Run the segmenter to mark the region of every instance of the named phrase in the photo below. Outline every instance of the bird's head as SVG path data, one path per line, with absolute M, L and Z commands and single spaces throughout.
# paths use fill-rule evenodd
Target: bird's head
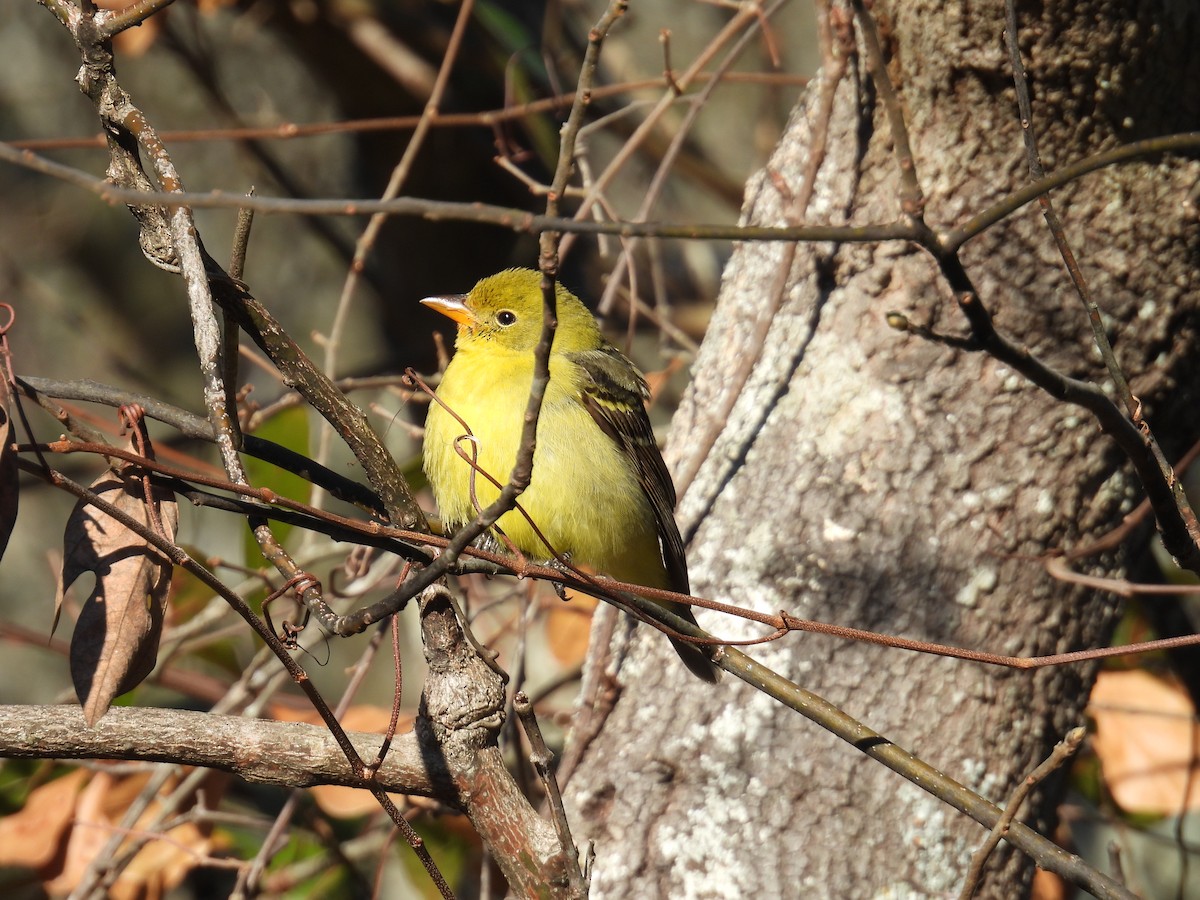
M 543 301 L 540 273 L 529 269 L 510 269 L 480 280 L 467 294 L 430 297 L 419 301 L 458 323 L 458 346 L 488 342 L 516 352 L 533 352 L 541 333 L 543 321 Z M 595 319 L 581 301 L 560 284 L 556 284 L 556 307 L 558 322 L 553 348 L 554 353 L 596 349 L 602 341 Z

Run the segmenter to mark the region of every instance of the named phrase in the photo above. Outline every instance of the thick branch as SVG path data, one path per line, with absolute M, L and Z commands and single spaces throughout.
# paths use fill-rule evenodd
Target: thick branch
M 368 788 L 368 780 L 356 777 L 334 738 L 324 726 L 166 709 L 113 708 L 91 729 L 85 726 L 80 708 L 73 706 L 0 706 L 0 757 L 54 759 L 111 759 L 152 761 L 210 768 L 230 772 L 247 781 L 295 788 L 329 784 Z M 432 797 L 455 806 L 457 792 L 447 772 L 431 763 L 413 732 L 396 735 L 388 756 L 376 775 L 375 784 L 388 791 Z M 374 758 L 383 736 L 359 732 L 346 733 L 362 758 Z

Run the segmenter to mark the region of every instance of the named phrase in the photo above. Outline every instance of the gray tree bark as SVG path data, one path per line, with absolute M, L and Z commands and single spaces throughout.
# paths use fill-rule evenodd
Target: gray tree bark
M 1055 582 L 1032 557 L 1085 543 L 1116 525 L 1141 495 L 1137 479 L 1089 414 L 1055 400 L 991 357 L 890 329 L 885 315 L 893 309 L 941 334 L 967 335 L 966 323 L 928 254 L 899 242 L 870 245 L 742 244 L 728 266 L 716 313 L 669 440 L 695 593 L 729 603 L 1007 654 L 1045 654 L 1104 644 L 1118 609 L 1114 598 Z M 939 893 L 958 889 L 983 829 L 809 723 L 733 679 L 706 690 L 673 661 L 663 636 L 604 614 L 592 654 L 617 674 L 587 701 L 612 705 L 575 734 L 576 760 L 566 791 L 577 838 L 598 843 L 593 897 L 849 897 Z M 1082 715 L 1093 670 L 1088 665 L 1018 672 L 794 633 L 750 653 L 998 803 Z M 1171 457 L 1196 436 L 1198 238 L 1191 163 L 1169 158 L 1104 169 L 1052 195 L 1109 324 L 1110 338 L 1156 433 Z M 1019 33 L 1033 91 L 1034 119 L 1047 171 L 1129 140 L 1196 128 L 1200 13 L 1190 3 L 1022 4 Z M 957 225 L 1029 180 L 1011 76 L 1004 51 L 1002 3 L 875 3 L 910 134 L 928 224 L 941 231 Z M 888 125 L 857 40 L 843 77 L 824 76 L 808 90 L 768 167 L 748 184 L 743 221 L 757 225 L 790 225 L 789 209 L 810 190 L 804 223 L 887 223 L 901 217 L 899 178 Z M 1083 310 L 1034 203 L 966 245 L 962 259 L 999 329 L 1069 375 L 1105 380 Z M 997 852 L 980 896 L 1014 896 L 1027 889 L 1033 866 L 1013 852 Z M 699 611 L 701 625 L 728 639 L 757 633 L 736 621 Z M 1035 803 L 1031 823 L 1048 833 L 1058 792 L 1050 784 Z M 825 141 L 822 98 L 833 99 Z M 815 185 L 804 181 L 825 147 Z

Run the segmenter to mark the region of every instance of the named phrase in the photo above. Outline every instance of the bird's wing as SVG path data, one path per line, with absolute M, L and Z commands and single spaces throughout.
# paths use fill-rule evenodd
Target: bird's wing
M 614 347 L 608 344 L 598 349 L 567 354 L 587 375 L 581 386 L 581 399 L 585 407 L 606 434 L 613 439 L 633 463 L 639 483 L 653 510 L 670 588 L 681 593 L 690 593 L 684 546 L 674 516 L 676 497 L 672 480 L 657 446 L 645 407 L 649 392 L 644 380 L 630 361 Z

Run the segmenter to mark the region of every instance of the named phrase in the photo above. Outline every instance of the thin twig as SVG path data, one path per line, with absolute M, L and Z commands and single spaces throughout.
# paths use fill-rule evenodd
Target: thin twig
M 141 405 L 148 417 L 169 425 L 187 437 L 209 442 L 215 441 L 210 424 L 207 420 L 150 396 L 84 379 L 67 382 L 30 376 L 18 376 L 17 386 L 23 393 L 33 398 L 73 433 L 87 442 L 104 443 L 104 435 L 77 422 L 64 410 L 49 401 L 50 397 L 103 404 L 115 407 L 130 404 Z M 292 450 L 270 441 L 248 434 L 243 437 L 243 451 L 322 486 L 334 495 L 375 515 L 384 515 L 383 504 L 379 497 L 368 489 Z
M 1200 572 L 1200 524 L 1183 493 L 1182 482 L 1176 477 L 1155 443 L 1146 440 L 1143 428 L 1125 416 L 1112 400 L 1096 385 L 1066 376 L 1032 354 L 1030 350 L 1011 341 L 996 330 L 991 316 L 981 301 L 958 255 L 938 255 L 937 260 L 971 328 L 976 347 L 1009 366 L 1054 398 L 1087 409 L 1133 464 L 1156 514 L 1165 547 L 1184 567 Z
M 974 853 L 960 895 L 960 900 L 970 900 L 977 890 L 983 875 L 983 869 L 992 852 L 1009 831 L 1023 803 L 1031 791 L 1075 754 L 1087 733 L 1083 726 L 1077 726 L 1069 731 L 1066 735 L 1053 749 L 1049 757 L 1024 778 L 1011 794 L 1002 814 L 996 822 L 986 840 Z
M 516 459 L 508 481 L 495 501 L 458 532 L 435 564 L 415 579 L 418 584 L 437 568 L 448 569 L 467 546 L 493 526 L 502 515 L 512 509 L 531 479 L 537 426 L 542 403 L 549 380 L 549 361 L 556 325 L 556 293 L 553 279 L 557 271 L 558 233 L 546 229 L 541 235 L 539 261 L 542 270 L 543 324 L 541 335 L 534 351 L 534 367 Z M 610 27 L 624 12 L 628 0 L 613 0 L 589 34 L 589 43 L 580 73 L 575 102 L 562 132 L 559 161 L 547 201 L 547 218 L 556 218 L 559 194 L 565 186 L 571 172 L 575 138 L 582 123 L 601 45 Z
M 337 134 L 365 134 L 414 129 L 421 122 L 422 115 L 411 115 L 308 123 L 282 122 L 274 125 L 184 130 L 163 130 L 160 135 L 168 144 L 263 140 L 293 140 Z M 574 91 L 519 104 L 511 104 L 499 109 L 457 113 L 438 112 L 432 119 L 437 128 L 493 128 L 503 123 L 524 119 L 570 107 L 574 100 Z M 107 144 L 102 133 L 87 137 L 30 138 L 5 142 L 11 147 L 22 150 L 49 151 L 102 148 Z M 723 79 L 726 84 L 746 84 L 785 87 L 804 87 L 810 80 L 807 76 L 770 72 L 729 72 Z M 616 97 L 652 88 L 668 86 L 661 77 L 636 81 L 594 86 L 591 93 L 592 101 Z M 65 0 L 38 0 L 48 6 L 72 8 Z M 711 72 L 699 72 L 693 81 L 703 84 L 712 78 Z
M 854 226 L 801 226 L 780 228 L 709 224 L 676 224 L 591 221 L 534 214 L 524 210 L 487 204 L 429 200 L 404 196 L 387 201 L 369 198 L 332 200 L 257 197 L 252 199 L 225 191 L 173 193 L 122 188 L 75 168 L 55 162 L 27 151 L 17 151 L 0 141 L 0 160 L 10 162 L 88 190 L 111 204 L 186 204 L 193 209 L 210 208 L 237 209 L 244 205 L 266 213 L 288 213 L 323 216 L 354 216 L 381 213 L 422 217 L 430 221 L 462 221 L 496 225 L 521 234 L 534 234 L 549 230 L 565 233 L 735 241 L 839 241 L 847 243 L 918 240 L 919 235 L 907 222 Z
M 240 281 L 243 277 L 248 249 L 248 245 L 254 217 L 254 209 L 241 206 L 238 210 L 228 272 L 234 278 Z M 251 186 L 246 193 L 246 197 L 253 197 L 257 194 L 255 188 Z
M 421 117 L 399 161 L 393 170 L 381 198 L 386 201 L 397 196 L 408 178 L 413 164 L 421 150 L 436 118 L 460 50 L 466 27 L 472 15 L 475 0 L 463 0 L 436 78 Z M 329 378 L 335 377 L 344 336 L 360 274 L 365 271 L 368 258 L 388 217 L 383 213 L 376 213 L 371 217 L 355 245 L 354 255 L 346 275 L 330 329 L 322 369 Z M 327 428 L 320 431 L 315 457 L 322 465 L 328 461 L 332 445 L 333 431 Z M 325 498 L 317 491 L 312 498 L 314 506 L 322 506 Z
M 514 697 L 514 707 L 530 745 L 530 760 L 545 789 L 551 815 L 566 861 L 571 898 L 585 898 L 588 893 L 588 884 L 580 868 L 578 850 L 572 838 L 560 790 L 552 768 L 554 756 L 546 744 L 537 721 L 533 707 L 524 691 L 517 691 Z
M 291 792 L 280 811 L 275 818 L 251 864 L 242 868 L 234 888 L 230 895 L 230 900 L 237 900 L 258 894 L 259 883 L 276 850 L 276 846 L 283 838 L 304 794 L 300 789 Z M 335 712 L 340 722 L 345 715 L 382 643 L 385 629 L 381 626 L 372 636 L 356 663 Z M 369 767 L 373 777 L 380 769 L 378 760 Z M 392 624 L 397 620 L 393 617 Z
M 222 309 L 221 345 L 220 349 L 221 377 L 224 385 L 226 414 L 236 448 L 240 451 L 243 447 L 244 441 L 237 405 L 239 372 L 239 330 L 236 322 L 229 310 Z M 244 272 L 249 240 L 254 217 L 254 210 L 243 207 L 238 210 L 230 258 L 229 273 L 234 279 L 241 280 Z M 254 196 L 255 191 L 251 186 L 246 196 Z
M 1143 418 L 1141 401 L 1133 394 L 1108 339 L 1100 309 L 1066 237 L 1065 231 L 1049 196 L 1046 192 L 1038 198 L 1045 219 L 1091 326 L 1094 342 L 1104 362 L 1118 398 L 1124 405 L 1129 418 L 1138 429 L 1146 451 L 1157 466 L 1159 479 L 1168 486 L 1179 517 L 1191 539 L 1191 548 L 1173 540 L 1167 512 L 1156 504 L 1155 508 L 1165 529 L 1164 538 L 1169 550 L 1193 570 L 1200 561 L 1200 523 L 1151 429 Z M 1039 180 L 1045 177 L 1038 148 L 1027 81 L 1018 43 L 1018 23 L 1014 0 L 1005 0 L 1006 20 L 1005 39 L 1012 68 L 1031 179 Z M 1146 474 L 1140 471 L 1145 482 Z
M 1149 498 L 1144 498 L 1134 510 L 1124 516 L 1121 524 L 1096 540 L 1084 545 L 1073 548 L 1065 553 L 1066 558 L 1073 560 L 1095 555 L 1115 549 L 1128 537 L 1132 530 L 1146 520 L 1154 511 Z M 1174 463 L 1173 471 L 1178 479 L 1200 455 L 1200 441 L 1198 441 Z
M 138 1 L 118 11 L 113 12 L 103 23 L 102 32 L 106 38 L 110 39 L 129 28 L 139 26 L 150 16 L 172 4 L 175 0 L 138 0 Z
M 1125 405 L 1127 413 L 1136 421 L 1140 416 L 1140 402 L 1133 394 L 1114 354 L 1106 333 L 1101 313 L 1066 237 L 1065 231 L 1048 192 L 1038 196 L 1039 205 L 1091 325 L 1094 341 L 1113 381 L 1118 396 Z M 1038 181 L 1045 177 L 1038 146 L 1027 79 L 1018 42 L 1018 23 L 1014 0 L 1005 0 L 1006 24 L 1004 38 L 1012 68 L 1019 113 L 1031 180 Z
M 505 734 L 510 747 L 519 754 L 521 746 L 519 716 L 514 716 L 518 696 L 525 696 L 523 689 L 525 685 L 528 646 L 527 642 L 529 625 L 538 608 L 531 600 L 537 588 L 536 582 L 530 581 L 523 585 L 524 589 L 516 619 L 516 639 L 509 656 L 510 661 L 507 667 L 510 689 L 504 711 Z M 516 765 L 514 769 L 514 777 L 522 793 L 532 798 L 533 794 L 529 784 L 528 774 L 524 765 Z
M 675 127 L 671 141 L 645 191 L 645 196 L 631 220 L 637 222 L 646 221 L 659 199 L 678 155 L 685 147 L 693 126 L 713 93 L 756 35 L 764 19 L 759 18 L 746 29 L 717 65 L 713 76 L 695 96 L 683 118 Z M 611 272 L 605 292 L 599 307 L 603 310 L 624 279 L 625 270 L 629 268 L 631 259 L 638 246 L 636 241 L 631 241 L 623 250 Z M 669 31 L 665 30 L 660 39 L 663 45 L 668 83 L 674 86 L 669 65 Z M 773 15 L 787 0 L 776 0 L 764 13 L 765 18 Z
M 608 186 L 659 123 L 678 97 L 677 91 L 686 91 L 718 52 L 743 29 L 757 22 L 757 8 L 762 0 L 754 0 L 739 6 L 736 13 L 704 48 L 690 66 L 667 86 L 659 100 L 589 187 L 589 195 L 580 205 L 574 216 L 577 225 L 583 225 L 593 206 L 604 193 Z M 562 252 L 567 253 L 574 236 L 583 232 L 580 228 L 560 229 L 569 235 L 562 243 Z M 593 226 L 604 223 L 590 222 Z
M 851 0 L 866 53 L 867 64 L 887 116 L 901 185 L 900 196 L 902 212 L 918 221 L 923 221 L 925 199 L 920 183 L 904 117 L 896 90 L 887 71 L 887 64 L 874 15 L 866 10 L 863 0 Z

